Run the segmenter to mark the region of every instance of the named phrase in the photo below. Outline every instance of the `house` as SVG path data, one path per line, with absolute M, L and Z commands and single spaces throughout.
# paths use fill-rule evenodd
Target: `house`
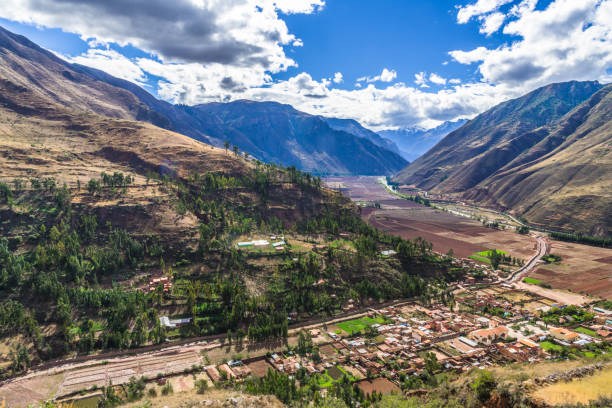
M 579 339 L 579 335 L 576 333 L 571 331 L 564 328 L 551 328 L 549 332 L 552 337 L 559 340 L 566 342 L 571 343 Z
M 504 326 L 498 326 L 493 328 L 477 330 L 471 333 L 469 336 L 478 342 L 488 345 L 499 339 L 503 339 L 507 336 L 508 332 L 508 328 Z
M 166 316 L 160 316 L 159 320 L 161 325 L 167 328 L 174 328 L 182 326 L 189 324 L 192 320 L 192 318 L 170 319 Z
M 168 277 L 161 277 L 159 278 L 155 278 L 149 281 L 148 287 L 148 291 L 151 292 L 155 291 L 157 288 L 161 286 L 163 288 L 163 292 L 169 292 L 172 288 L 173 284 L 172 283 L 169 279 Z
M 599 307 L 593 307 L 593 311 L 596 313 L 608 316 L 612 316 L 612 311 L 607 310 Z
M 227 378 L 229 379 L 236 378 L 237 376 L 227 364 L 221 364 L 223 365 L 219 366 L 219 370 L 224 372 L 227 374 Z
M 215 366 L 214 365 L 210 365 L 205 368 L 206 372 L 213 382 L 217 382 L 221 380 L 221 376 L 219 372 Z

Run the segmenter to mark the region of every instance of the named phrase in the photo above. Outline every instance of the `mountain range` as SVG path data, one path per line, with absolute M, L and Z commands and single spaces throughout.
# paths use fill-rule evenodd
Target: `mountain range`
M 352 132 L 359 130 L 365 136 L 359 136 L 329 125 L 330 119 L 311 115 L 298 111 L 289 105 L 272 102 L 257 102 L 245 100 L 239 100 L 227 103 L 211 103 L 192 106 L 177 106 L 184 112 L 197 121 L 198 127 L 216 143 L 226 141 L 251 155 L 267 162 L 276 162 L 285 165 L 293 165 L 300 169 L 315 173 L 355 174 L 370 175 L 391 174 L 403 168 L 407 163 L 400 155 L 383 147 L 385 143 L 381 137 L 363 128 L 355 122 Z
M 425 129 L 420 127 L 402 128 L 395 130 L 383 130 L 378 132 L 379 135 L 388 140 L 398 147 L 398 151 L 402 157 L 409 161 L 413 161 L 425 153 L 444 137 L 451 132 L 457 129 L 467 122 L 467 119 L 459 119 L 455 121 L 447 121 L 436 127 L 429 129 Z
M 260 160 L 287 165 L 294 165 L 300 169 L 318 173 L 375 174 L 393 174 L 408 164 L 398 153 L 388 150 L 394 146 L 372 132 L 368 131 L 355 122 L 350 132 L 342 130 L 340 126 L 333 127 L 327 122 L 332 120 L 300 112 L 287 105 L 269 102 L 238 101 L 227 104 L 205 104 L 192 107 L 172 104 L 157 99 L 138 85 L 112 76 L 102 71 L 81 65 L 68 63 L 23 37 L 0 28 L 0 46 L 3 59 L 2 64 L 6 78 L 36 91 L 41 97 L 72 109 L 76 108 L 109 117 L 144 121 L 216 146 L 222 146 L 226 141 Z
M 437 193 L 453 193 L 467 199 L 509 210 L 535 224 L 550 226 L 601 236 L 610 236 L 612 228 L 612 86 L 590 81 L 582 82 L 573 81 L 544 86 L 522 97 L 502 103 L 483 113 L 448 135 L 425 154 L 395 176 L 397 182 L 409 184 Z

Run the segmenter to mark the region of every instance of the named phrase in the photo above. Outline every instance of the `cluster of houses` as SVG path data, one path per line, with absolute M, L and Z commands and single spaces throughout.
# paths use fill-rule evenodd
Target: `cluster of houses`
M 427 307 L 414 303 L 386 307 L 381 309 L 371 309 L 361 319 L 371 327 L 363 332 L 347 333 L 335 325 L 311 328 L 308 332 L 318 352 L 300 356 L 291 349 L 254 358 L 266 367 L 293 376 L 301 370 L 310 375 L 319 374 L 323 380 L 349 374 L 355 380 L 378 377 L 392 383 L 397 388 L 405 376 L 422 374 L 426 370 L 431 370 L 432 354 L 437 362 L 436 367 L 443 370 L 466 371 L 476 368 L 484 368 L 509 362 L 537 362 L 551 357 L 543 342 L 575 347 L 580 347 L 592 342 L 612 340 L 612 312 L 596 307 L 590 310 L 596 318 L 588 324 L 588 330 L 574 330 L 570 328 L 579 326 L 568 324 L 552 327 L 539 320 L 538 311 L 533 313 L 521 307 L 522 303 L 510 301 L 501 296 L 479 293 L 469 293 L 462 300 L 468 299 L 473 307 L 470 312 L 453 310 L 444 305 L 438 304 Z M 251 361 L 231 361 L 217 366 L 209 366 L 204 369 L 213 382 L 229 379 L 239 381 L 250 375 L 267 372 L 259 368 L 250 369 Z M 495 307 L 509 312 L 503 315 L 484 313 L 487 308 Z M 591 336 L 584 334 L 592 332 L 598 334 Z
M 173 284 L 170 280 L 169 277 L 163 276 L 165 277 L 155 278 L 151 279 L 148 284 L 147 288 L 148 292 L 152 292 L 156 290 L 157 288 L 161 286 L 163 290 L 164 293 L 168 293 L 172 291 Z

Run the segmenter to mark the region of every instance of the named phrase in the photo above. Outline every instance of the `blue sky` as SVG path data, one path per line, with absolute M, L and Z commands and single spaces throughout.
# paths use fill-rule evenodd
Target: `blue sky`
M 108 0 L 104 2 L 93 0 L 7 0 L 10 4 L 0 10 L 0 24 L 11 31 L 21 34 L 70 61 L 103 69 L 111 74 L 140 84 L 159 97 L 172 102 L 192 104 L 239 99 L 272 100 L 291 104 L 310 113 L 353 118 L 374 129 L 437 125 L 442 121 L 472 116 L 500 102 L 549 83 L 576 79 L 610 81 L 612 65 L 612 0 L 431 0 L 217 0 Z

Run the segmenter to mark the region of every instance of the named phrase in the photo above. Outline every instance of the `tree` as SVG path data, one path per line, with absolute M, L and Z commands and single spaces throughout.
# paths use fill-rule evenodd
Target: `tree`
M 239 150 L 238 146 L 234 145 L 233 147 L 233 151 L 236 156 L 240 155 L 239 154 Z
M 438 361 L 437 356 L 433 353 L 429 352 L 424 356 L 425 366 L 426 370 L 431 373 L 434 373 L 442 368 Z
M 530 230 L 527 226 L 523 225 L 517 229 L 517 232 L 522 235 L 527 235 L 530 231 Z
M 21 343 L 17 348 L 12 350 L 10 354 L 11 364 L 11 370 L 13 374 L 17 374 L 27 370 L 31 363 L 30 357 L 27 348 Z
M 476 394 L 477 398 L 482 402 L 486 402 L 490 398 L 491 392 L 496 386 L 496 382 L 492 374 L 488 371 L 481 371 L 479 375 L 470 385 Z
M 0 197 L 3 201 L 8 202 L 13 196 L 13 194 L 10 188 L 7 183 L 0 182 Z
M 226 149 L 226 155 L 229 148 L 230 145 L 229 141 L 226 140 L 224 143 L 225 151 Z
M 498 269 L 499 266 L 503 258 L 503 254 L 495 249 L 491 250 L 487 253 L 487 256 L 493 268 L 494 269 Z

